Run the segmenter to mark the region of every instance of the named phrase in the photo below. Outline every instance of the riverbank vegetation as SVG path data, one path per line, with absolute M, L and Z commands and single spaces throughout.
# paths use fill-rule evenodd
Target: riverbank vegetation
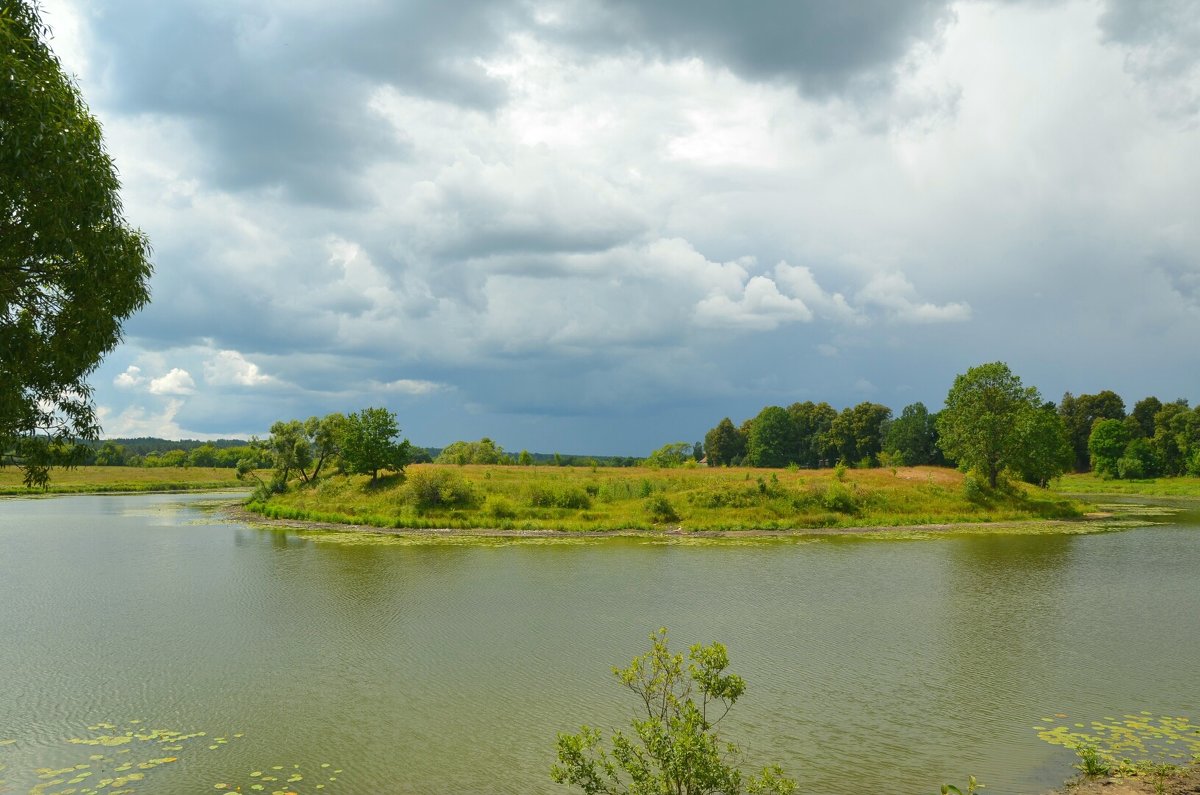
M 1136 479 L 1115 479 L 1099 476 L 1093 473 L 1065 474 L 1052 485 L 1054 490 L 1065 495 L 1133 495 L 1167 497 L 1200 498 L 1200 477 L 1185 476 Z
M 670 531 L 774 530 L 917 525 L 1080 517 L 1081 505 L 1047 491 L 1016 484 L 994 490 L 951 469 L 934 467 L 853 470 L 842 467 L 827 470 L 575 468 L 425 464 L 410 466 L 405 474 L 371 480 L 365 476 L 332 475 L 310 485 L 273 493 L 259 493 L 248 509 L 270 518 L 367 525 L 390 528 L 483 528 L 507 531 Z
M 58 471 L 45 487 L 31 493 L 54 493 L 60 494 L 85 493 L 194 491 L 238 489 L 245 488 L 245 484 L 238 480 L 234 469 L 207 467 L 179 467 L 148 469 L 137 467 L 110 467 L 83 466 Z M 3 467 L 0 471 L 0 495 L 27 495 L 32 492 L 26 486 L 21 470 Z

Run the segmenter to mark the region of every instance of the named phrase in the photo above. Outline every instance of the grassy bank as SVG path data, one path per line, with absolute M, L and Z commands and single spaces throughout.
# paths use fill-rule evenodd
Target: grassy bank
M 1200 499 L 1200 478 L 1192 477 L 1179 477 L 1131 480 L 1105 479 L 1090 473 L 1064 475 L 1053 484 L 1053 490 L 1065 495 L 1133 495 L 1175 497 L 1192 497 Z
M 974 501 L 966 497 L 960 472 L 935 467 L 842 471 L 726 469 L 588 469 L 582 468 L 421 465 L 410 467 L 405 477 L 395 476 L 372 483 L 365 477 L 336 476 L 250 505 L 250 509 L 270 518 L 367 525 L 390 528 L 486 528 L 508 531 L 566 530 L 571 531 L 666 530 L 708 531 L 771 530 L 948 524 L 1077 517 L 1083 513 L 1080 504 L 1035 488 L 1008 494 L 976 493 Z
M 0 495 L 34 495 L 48 493 L 90 493 L 219 490 L 246 487 L 236 477 L 236 470 L 229 468 L 177 467 L 148 468 L 134 467 L 102 467 L 90 466 L 71 469 L 53 469 L 48 489 L 27 489 L 23 484 L 21 471 L 15 467 L 0 468 Z

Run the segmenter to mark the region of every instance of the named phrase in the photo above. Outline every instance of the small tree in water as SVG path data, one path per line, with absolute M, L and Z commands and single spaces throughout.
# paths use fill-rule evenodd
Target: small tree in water
M 729 664 L 727 651 L 721 643 L 691 646 L 685 671 L 683 655 L 670 653 L 665 627 L 651 636 L 651 651 L 634 659 L 628 668 L 613 668 L 614 676 L 640 700 L 639 714 L 631 720 L 632 736 L 614 730 L 609 750 L 601 746 L 601 732 L 584 724 L 578 734 L 559 733 L 557 744 L 557 763 L 551 767 L 551 776 L 556 782 L 580 787 L 585 794 L 626 795 L 739 795 L 743 793 L 794 793 L 796 786 L 777 766 L 764 768 L 759 776 L 745 777 L 737 765 L 741 751 L 736 744 L 722 742 L 716 728 L 746 688 L 740 676 L 724 673 Z

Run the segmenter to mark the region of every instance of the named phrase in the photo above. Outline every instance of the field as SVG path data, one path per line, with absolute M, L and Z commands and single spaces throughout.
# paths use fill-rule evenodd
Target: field
M 674 530 L 723 531 L 918 525 L 1079 517 L 1083 509 L 1078 503 L 1046 491 L 1019 488 L 1010 493 L 976 493 L 968 500 L 961 472 L 935 467 L 863 470 L 831 470 L 584 468 L 419 465 L 410 467 L 405 476 L 392 476 L 373 483 L 366 477 L 335 476 L 250 505 L 250 509 L 270 518 L 369 525 L 392 528 L 485 528 L 506 531 L 566 530 L 571 531 Z
M 1200 498 L 1200 477 L 1177 477 L 1135 480 L 1121 480 L 1100 478 L 1090 473 L 1064 475 L 1052 485 L 1054 490 L 1065 495 L 1133 495 L 1175 497 L 1191 497 Z
M 70 469 L 53 469 L 47 490 L 26 488 L 23 484 L 21 471 L 15 467 L 0 468 L 0 495 L 33 495 L 45 493 L 88 493 L 211 490 L 244 488 L 245 484 L 236 479 L 236 472 L 233 468 L 169 467 L 153 468 L 131 467 L 105 467 L 89 466 Z

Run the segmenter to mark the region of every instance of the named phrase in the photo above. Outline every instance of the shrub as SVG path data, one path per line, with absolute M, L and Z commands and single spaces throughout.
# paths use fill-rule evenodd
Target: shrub
M 859 506 L 855 495 L 846 487 L 840 483 L 831 483 L 826 489 L 822 497 L 822 505 L 828 510 L 840 513 L 852 514 L 857 512 Z
M 528 489 L 528 501 L 531 506 L 542 508 L 558 508 L 578 510 L 591 508 L 591 498 L 587 491 L 577 486 L 555 486 L 535 484 Z
M 648 516 L 653 523 L 664 523 L 677 522 L 680 517 L 666 496 L 662 494 L 656 494 L 645 499 L 645 509 Z
M 457 472 L 446 470 L 420 470 L 408 475 L 404 488 L 405 501 L 421 511 L 443 508 L 467 508 L 476 507 L 481 501 L 480 496 L 471 484 Z
M 517 515 L 517 510 L 509 500 L 501 496 L 493 496 L 488 499 L 486 507 L 487 513 L 494 518 L 499 519 L 514 519 Z

